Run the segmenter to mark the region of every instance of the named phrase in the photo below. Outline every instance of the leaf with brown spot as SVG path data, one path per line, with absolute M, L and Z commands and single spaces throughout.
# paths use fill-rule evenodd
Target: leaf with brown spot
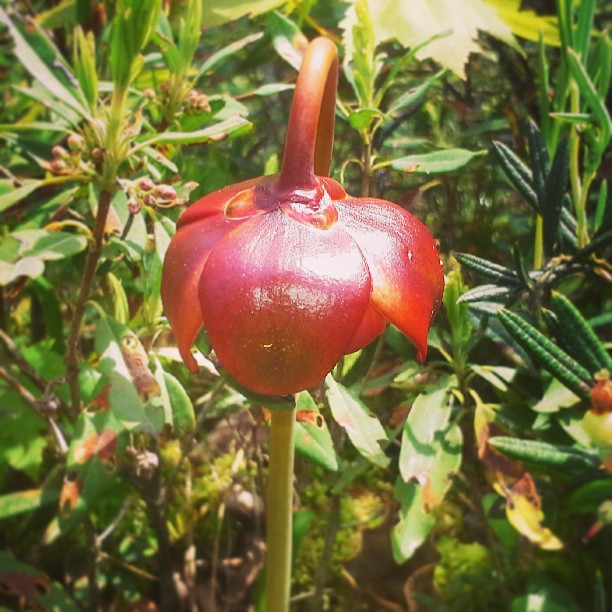
M 313 462 L 335 472 L 338 468 L 338 460 L 326 422 L 310 394 L 304 390 L 298 397 L 297 404 L 295 434 L 295 449 Z
M 545 550 L 557 550 L 563 548 L 563 544 L 550 529 L 544 526 L 544 515 L 540 496 L 533 478 L 520 461 L 510 459 L 487 442 L 490 438 L 505 433 L 495 423 L 494 411 L 488 406 L 478 400 L 474 422 L 478 447 L 478 455 L 488 472 L 488 477 L 496 492 L 506 498 L 506 512 L 508 519 L 514 528 L 536 545 Z

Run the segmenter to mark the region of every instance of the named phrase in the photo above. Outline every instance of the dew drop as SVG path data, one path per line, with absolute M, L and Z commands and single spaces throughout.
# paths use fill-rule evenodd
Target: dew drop
M 411 261 L 413 257 L 413 253 L 412 251 L 408 251 L 408 260 Z

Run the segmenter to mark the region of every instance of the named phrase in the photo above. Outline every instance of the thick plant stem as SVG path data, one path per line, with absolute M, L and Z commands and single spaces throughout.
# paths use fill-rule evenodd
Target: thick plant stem
M 66 344 L 66 353 L 65 360 L 67 368 L 66 376 L 70 391 L 71 401 L 71 416 L 74 420 L 79 414 L 81 407 L 81 393 L 78 378 L 79 350 L 79 342 L 80 330 L 86 303 L 89 298 L 91 288 L 97 265 L 102 251 L 104 232 L 112 198 L 112 192 L 104 189 L 100 194 L 93 235 L 93 244 L 88 253 L 82 279 L 72 317 Z
M 330 40 L 320 37 L 311 42 L 305 54 L 298 77 L 291 110 L 279 182 L 280 187 L 307 189 L 315 187 L 315 175 L 328 176 L 331 160 L 335 114 L 335 98 L 338 75 L 338 63 L 337 48 Z
M 293 485 L 294 453 L 295 409 L 288 411 L 272 411 L 269 450 L 269 474 L 267 504 L 267 553 L 266 576 L 266 612 L 288 612 L 291 582 Z

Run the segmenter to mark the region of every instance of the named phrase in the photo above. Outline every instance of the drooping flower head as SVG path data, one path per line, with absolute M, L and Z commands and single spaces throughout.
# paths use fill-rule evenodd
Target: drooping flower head
M 440 304 L 444 286 L 443 271 L 434 239 L 422 223 L 397 205 L 377 198 L 352 198 L 328 174 L 332 148 L 337 77 L 337 51 L 334 43 L 319 37 L 309 44 L 297 80 L 280 174 L 250 180 L 221 189 L 195 202 L 181 217 L 164 262 L 161 299 L 187 367 L 195 373 L 198 367 L 190 350 L 200 329 L 204 325 L 219 362 L 238 382 L 255 392 L 274 395 L 290 394 L 317 385 L 343 356 L 366 346 L 381 333 L 390 320 L 416 345 L 421 361 L 426 356 L 428 330 Z

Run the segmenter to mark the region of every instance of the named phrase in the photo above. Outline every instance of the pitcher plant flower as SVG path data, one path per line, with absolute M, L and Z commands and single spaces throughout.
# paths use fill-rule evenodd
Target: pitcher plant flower
M 393 203 L 374 198 L 356 198 L 348 195 L 339 183 L 327 177 L 331 158 L 337 78 L 337 50 L 330 40 L 318 37 L 308 46 L 296 86 L 280 174 L 248 180 L 211 193 L 191 205 L 180 218 L 165 259 L 161 290 L 165 312 L 176 337 L 181 355 L 191 372 L 199 369 L 190 350 L 202 325 L 220 363 L 236 381 L 255 392 L 274 395 L 290 394 L 317 385 L 343 356 L 366 346 L 383 331 L 388 320 L 399 328 L 417 347 L 419 360 L 426 358 L 428 330 L 441 301 L 444 284 L 442 267 L 435 243 L 427 228 L 408 212 Z

